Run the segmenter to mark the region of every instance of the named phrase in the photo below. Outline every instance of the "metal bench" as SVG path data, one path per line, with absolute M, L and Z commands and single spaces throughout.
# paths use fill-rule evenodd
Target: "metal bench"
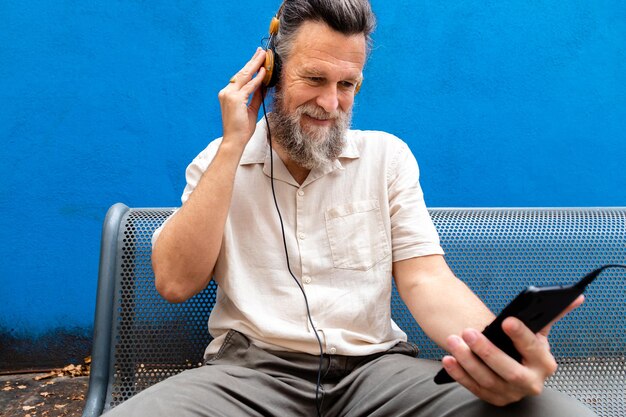
M 216 288 L 213 282 L 201 293 L 184 303 L 174 305 L 163 300 L 154 288 L 150 257 L 152 232 L 174 211 L 168 208 L 132 209 L 117 203 L 108 212 L 103 226 L 91 374 L 84 416 L 98 416 L 144 389 L 172 375 L 201 364 L 203 352 L 210 339 L 207 328 L 207 320 L 215 300 Z M 450 209 L 440 208 L 430 210 L 451 267 L 494 311 L 498 311 L 525 286 L 572 283 L 594 268 L 606 263 L 623 263 L 626 259 L 626 208 L 550 208 Z M 586 290 L 587 300 L 582 307 L 561 321 L 551 332 L 551 343 L 560 369 L 546 384 L 585 402 L 601 416 L 626 416 L 626 273 L 622 270 L 607 270 Z M 422 357 L 440 359 L 444 352 L 423 334 L 394 290 L 392 305 L 394 319 L 420 347 Z

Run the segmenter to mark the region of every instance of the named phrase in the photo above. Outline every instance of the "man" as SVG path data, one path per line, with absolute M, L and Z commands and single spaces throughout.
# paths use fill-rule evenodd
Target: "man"
M 418 167 L 407 145 L 387 133 L 348 130 L 354 97 L 361 80 L 374 20 L 368 0 L 286 0 L 279 13 L 280 28 L 273 41 L 283 64 L 275 94 L 273 112 L 257 123 L 266 71 L 264 64 L 267 52 L 259 49 L 220 93 L 224 137 L 213 142 L 189 165 L 182 206 L 154 236 L 153 264 L 158 292 L 170 302 L 182 302 L 205 288 L 212 277 L 219 285 L 218 298 L 208 324 L 214 339 L 206 350 L 206 366 L 179 374 L 150 388 L 112 411 L 112 415 L 178 416 L 183 415 L 237 416 L 241 415 L 410 416 L 453 416 L 594 415 L 581 405 L 556 392 L 543 389 L 545 379 L 557 369 L 546 338 L 549 328 L 536 336 L 513 317 L 502 326 L 523 356 L 522 365 L 494 347 L 476 329 L 481 329 L 495 317 L 448 268 L 434 228 L 427 213 L 418 180 Z M 417 350 L 390 318 L 391 279 L 416 320 L 429 336 L 450 352 L 442 364 L 458 383 L 439 386 L 432 381 L 441 364 L 415 358 Z M 583 303 L 580 297 L 569 310 Z

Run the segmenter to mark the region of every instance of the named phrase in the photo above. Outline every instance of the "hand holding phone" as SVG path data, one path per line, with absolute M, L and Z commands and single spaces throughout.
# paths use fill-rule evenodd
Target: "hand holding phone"
M 570 285 L 539 287 L 530 286 L 523 291 L 505 307 L 497 317 L 482 332 L 492 343 L 517 361 L 521 363 L 522 357 L 513 344 L 511 340 L 504 332 L 502 328 L 502 322 L 508 317 L 512 316 L 518 318 L 535 334 L 545 327 L 567 308 L 604 269 L 615 267 L 626 268 L 626 265 L 612 265 L 606 265 L 591 272 L 581 279 L 578 283 Z M 454 382 L 444 368 L 434 378 L 434 383 L 441 384 Z

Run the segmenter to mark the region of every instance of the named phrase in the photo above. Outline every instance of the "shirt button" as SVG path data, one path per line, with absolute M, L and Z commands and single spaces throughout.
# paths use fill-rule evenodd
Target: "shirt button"
M 309 284 L 310 284 L 312 280 L 311 277 L 307 276 L 304 276 L 303 279 L 304 283 Z
M 304 240 L 306 236 L 305 233 L 299 233 L 299 235 L 298 235 L 301 240 Z
M 336 350 L 337 351 L 335 347 L 331 347 L 329 350 L 329 353 L 333 355 L 336 354 Z
M 297 192 L 299 196 L 303 196 L 305 194 L 303 190 L 300 190 Z

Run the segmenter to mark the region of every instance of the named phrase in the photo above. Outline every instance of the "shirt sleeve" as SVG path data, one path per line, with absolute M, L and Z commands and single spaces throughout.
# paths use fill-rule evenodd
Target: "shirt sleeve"
M 185 175 L 186 177 L 186 184 L 181 199 L 181 203 L 184 204 L 192 193 L 217 152 L 221 138 L 211 142 L 187 167 Z M 177 208 L 165 221 L 162 225 L 153 232 L 151 243 L 153 249 L 158 238 L 163 228 L 178 210 Z
M 408 146 L 400 140 L 400 144 L 387 173 L 387 180 L 389 193 L 393 262 L 416 257 L 437 254 L 444 254 L 438 234 L 425 205 L 424 196 L 419 181 L 419 168 L 416 160 Z

